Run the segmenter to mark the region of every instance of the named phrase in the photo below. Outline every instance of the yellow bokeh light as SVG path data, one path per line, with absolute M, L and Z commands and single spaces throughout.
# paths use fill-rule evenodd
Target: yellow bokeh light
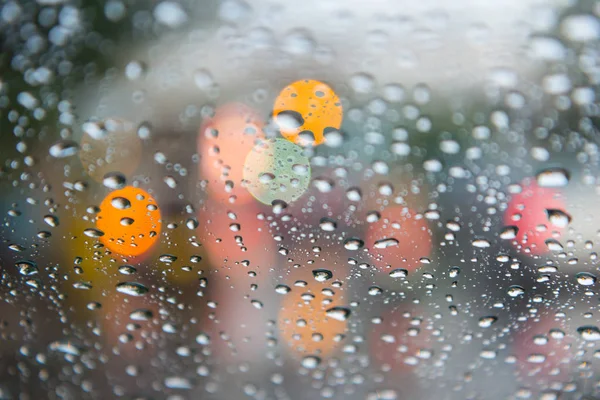
M 97 217 L 97 228 L 105 234 L 100 237 L 101 242 L 109 249 L 114 252 L 126 256 L 138 256 L 149 250 L 157 240 L 161 230 L 161 216 L 155 201 L 145 190 L 129 186 L 122 189 L 111 192 L 102 202 L 100 206 L 101 210 Z
M 342 106 L 340 100 L 331 87 L 320 81 L 306 79 L 294 82 L 284 88 L 276 98 L 273 109 L 273 117 L 281 132 L 282 136 L 296 144 L 317 146 L 325 142 L 325 134 L 328 129 L 339 129 L 341 125 L 343 114 Z

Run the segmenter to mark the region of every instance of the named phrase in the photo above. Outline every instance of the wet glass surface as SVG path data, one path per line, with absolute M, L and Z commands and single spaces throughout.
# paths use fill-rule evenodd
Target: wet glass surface
M 270 0 L 177 1 L 8 0 L 0 3 L 0 222 L 0 399 L 367 399 L 595 399 L 600 397 L 600 336 L 598 283 L 600 95 L 600 2 L 587 0 L 411 1 L 308 0 L 299 3 Z

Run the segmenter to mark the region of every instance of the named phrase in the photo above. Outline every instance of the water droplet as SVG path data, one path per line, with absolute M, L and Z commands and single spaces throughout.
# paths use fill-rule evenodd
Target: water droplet
M 199 223 L 196 218 L 189 218 L 186 222 L 187 229 L 194 230 L 199 227 Z
M 423 163 L 423 167 L 426 171 L 434 173 L 442 171 L 443 167 L 442 163 L 438 160 L 434 159 L 429 159 L 431 160 L 427 160 Z
M 390 272 L 389 275 L 390 277 L 395 278 L 406 278 L 408 275 L 408 271 L 405 269 L 398 268 L 400 269 L 395 269 Z
M 488 328 L 492 326 L 498 319 L 496 316 L 487 316 L 479 319 L 478 325 L 482 328 Z
M 337 227 L 336 221 L 330 218 L 324 217 L 320 219 L 320 227 L 323 231 L 330 232 L 335 231 Z
M 382 215 L 378 212 L 376 211 L 371 211 L 367 213 L 366 220 L 369 223 L 374 223 L 380 220 L 381 216 Z
M 597 279 L 596 278 L 593 274 L 585 272 L 581 272 L 576 275 L 576 279 L 579 284 L 583 286 L 591 286 L 595 284 Z
M 92 139 L 100 141 L 105 139 L 108 135 L 108 132 L 103 123 L 98 121 L 89 121 L 82 124 L 82 130 L 92 138 Z
M 497 352 L 493 350 L 482 350 L 480 353 L 480 357 L 486 359 L 495 359 L 497 355 Z
M 134 219 L 127 217 L 123 217 L 122 219 L 121 217 L 120 224 L 123 226 L 129 226 L 133 224 L 135 222 Z
M 104 186 L 110 189 L 116 190 L 117 189 L 121 189 L 125 186 L 126 182 L 126 178 L 122 173 L 118 172 L 110 172 L 105 174 L 103 178 L 103 182 Z
M 202 90 L 207 91 L 211 89 L 215 86 L 215 82 L 213 77 L 209 70 L 203 69 L 199 69 L 194 72 L 193 76 L 194 82 L 197 87 Z
M 52 227 L 57 227 L 59 224 L 59 218 L 53 215 L 46 215 L 45 217 L 44 215 L 44 220 L 46 223 L 47 224 Z
M 274 181 L 276 177 L 273 173 L 265 172 L 264 172 L 259 175 L 259 182 L 262 184 L 268 184 L 273 181 Z
M 124 275 L 131 275 L 137 272 L 136 268 L 130 265 L 123 265 L 119 267 L 119 272 Z
M 251 300 L 251 304 L 257 309 L 262 309 L 264 306 L 262 302 L 258 300 L 254 299 L 255 300 Z
M 460 273 L 460 268 L 456 267 L 454 267 L 449 270 L 449 277 L 452 278 L 457 278 Z
M 145 309 L 139 309 L 135 310 L 130 313 L 130 317 L 132 320 L 139 321 L 145 321 L 149 320 L 153 317 L 153 313 L 151 310 Z
M 210 341 L 210 336 L 205 333 L 201 333 L 196 336 L 196 342 L 201 345 L 203 345 L 205 346 L 210 344 L 211 340 Z
M 378 185 L 378 192 L 383 196 L 390 196 L 393 194 L 394 190 L 393 185 L 387 182 L 383 182 Z
M 164 383 L 166 388 L 172 389 L 185 390 L 189 390 L 193 387 L 191 383 L 187 378 L 178 376 L 172 376 L 164 379 Z
M 68 341 L 55 341 L 51 343 L 50 342 L 49 349 L 52 351 L 56 351 L 67 354 L 75 356 L 79 356 L 81 354 L 81 350 L 70 342 Z
M 281 200 L 277 199 L 279 200 L 274 200 L 271 202 L 272 208 L 273 213 L 278 215 L 282 213 L 286 208 L 287 210 L 288 205 L 285 201 Z
M 572 89 L 572 84 L 571 80 L 567 74 L 561 73 L 551 74 L 547 75 L 543 78 L 542 85 L 545 92 L 551 95 L 558 95 L 565 94 Z
M 517 226 L 507 226 L 502 229 L 502 230 L 500 234 L 500 238 L 504 240 L 512 240 L 516 238 L 519 230 Z
M 372 286 L 368 288 L 368 294 L 372 296 L 376 296 L 382 294 L 383 292 L 383 291 L 380 287 L 376 286 Z
M 399 241 L 397 239 L 393 238 L 386 238 L 378 240 L 374 243 L 374 247 L 378 249 L 385 249 L 390 247 L 394 247 L 399 245 Z
M 35 289 L 39 289 L 42 285 L 42 283 L 40 279 L 38 278 L 30 278 L 25 281 L 25 284 Z
M 312 271 L 314 279 L 320 282 L 324 282 L 328 280 L 333 278 L 333 274 L 330 270 L 324 269 L 316 269 Z
M 158 22 L 170 28 L 176 28 L 181 26 L 188 20 L 188 16 L 186 12 L 181 5 L 174 1 L 161 1 L 154 9 L 153 16 Z
M 143 122 L 138 126 L 137 133 L 139 138 L 143 140 L 149 139 L 151 137 L 153 130 L 153 126 L 148 122 Z
M 565 47 L 561 41 L 555 38 L 546 36 L 538 36 L 536 35 L 531 38 L 529 45 L 531 54 L 533 58 L 550 61 L 562 61 L 566 56 L 566 51 Z
M 383 175 L 387 175 L 389 171 L 389 167 L 387 163 L 383 161 L 379 160 L 373 162 L 372 167 L 373 171 L 378 174 Z
M 96 238 L 104 236 L 104 232 L 103 232 L 100 230 L 94 228 L 84 229 L 84 234 L 89 237 Z
M 525 294 L 525 289 L 522 287 L 518 285 L 513 285 L 509 287 L 507 291 L 507 294 L 512 297 L 516 297 L 521 296 Z
M 373 77 L 365 73 L 357 73 L 350 78 L 350 86 L 356 93 L 365 94 L 371 93 L 374 89 L 375 85 L 375 81 Z
M 285 110 L 278 113 L 275 119 L 280 128 L 284 131 L 292 131 L 297 129 L 301 127 L 305 122 L 302 116 L 299 112 L 292 110 Z
M 49 148 L 49 153 L 52 157 L 59 158 L 64 158 L 72 156 L 77 154 L 79 149 L 78 145 L 75 141 L 69 140 L 65 140 L 56 143 Z
M 125 75 L 128 79 L 133 81 L 141 78 L 144 73 L 146 69 L 146 65 L 142 62 L 136 60 L 132 60 L 126 65 L 125 70 Z M 142 134 L 140 136 L 138 129 L 138 134 L 140 138 L 145 139 L 149 137 Z M 124 10 L 124 5 L 123 8 Z
M 276 293 L 281 294 L 286 294 L 290 292 L 291 290 L 292 289 L 288 286 L 283 284 L 280 284 L 275 287 L 275 289 Z
M 292 171 L 297 175 L 302 176 L 308 176 L 310 171 L 308 165 L 300 164 L 294 164 L 292 167 Z
M 111 205 L 115 208 L 122 210 L 127 209 L 131 207 L 131 202 L 127 199 L 123 197 L 114 197 L 111 201 Z
M 472 241 L 472 243 L 473 247 L 482 248 L 487 248 L 491 245 L 489 241 L 485 239 L 476 239 Z
M 541 171 L 536 175 L 537 183 L 540 187 L 548 187 L 553 188 L 566 186 L 569 182 L 570 176 L 567 170 L 560 168 L 552 168 Z
M 310 356 L 306 356 L 302 359 L 301 363 L 303 367 L 309 369 L 316 369 L 321 362 L 321 360 L 318 356 L 308 355 Z
M 364 246 L 364 242 L 362 240 L 355 238 L 348 238 L 350 239 L 346 239 L 344 243 L 344 247 L 348 250 L 350 250 L 355 251 L 360 249 Z
M 16 244 L 10 244 L 8 247 L 9 249 L 17 252 L 21 252 L 25 250 L 26 248 L 20 245 Z
M 564 249 L 561 243 L 554 239 L 549 239 L 545 241 L 545 243 L 547 247 L 550 251 L 561 252 L 564 250 Z
M 348 200 L 355 202 L 360 202 L 362 199 L 362 193 L 360 189 L 355 187 L 351 188 L 349 188 L 346 192 L 346 196 Z
M 142 296 L 146 294 L 149 290 L 147 287 L 139 283 L 133 282 L 122 282 L 117 284 L 116 288 L 119 293 L 121 293 L 132 296 Z
M 172 263 L 176 261 L 177 260 L 177 256 L 169 254 L 164 254 L 159 257 L 159 259 L 160 261 L 166 263 Z
M 25 276 L 29 276 L 38 274 L 38 268 L 37 266 L 34 262 L 30 261 L 20 261 L 16 263 L 16 267 L 18 268 L 20 274 Z
M 447 154 L 458 154 L 460 151 L 460 147 L 459 143 L 453 140 L 442 140 L 439 146 L 441 151 Z
M 598 327 L 594 326 L 582 326 L 577 329 L 577 331 L 585 341 L 600 341 L 600 330 Z
M 175 189 L 177 186 L 177 182 L 174 177 L 170 176 L 165 176 L 163 179 L 163 180 L 168 187 L 172 189 Z
M 533 339 L 533 343 L 539 346 L 542 346 L 547 344 L 548 342 L 548 337 L 544 335 L 535 335 Z
M 73 286 L 73 288 L 81 290 L 89 290 L 93 288 L 93 286 L 88 282 L 84 282 L 80 281 L 78 282 L 74 282 L 72 286 Z
M 403 86 L 395 83 L 384 85 L 383 90 L 383 95 L 384 99 L 392 103 L 400 103 L 404 99 L 405 95 L 405 90 Z
M 587 14 L 574 14 L 566 17 L 561 24 L 561 32 L 570 40 L 576 42 L 585 42 L 598 40 L 600 37 L 600 21 L 595 16 Z
M 541 364 L 545 362 L 546 360 L 546 355 L 542 354 L 534 353 L 535 354 L 530 354 L 527 358 L 527 362 L 534 364 Z
M 391 144 L 390 150 L 395 154 L 401 156 L 407 156 L 411 153 L 411 149 L 410 145 L 404 142 L 395 142 Z
M 326 310 L 326 315 L 331 318 L 339 321 L 343 321 L 347 320 L 351 313 L 350 309 L 343 307 L 338 307 L 333 307 Z
M 547 209 L 546 212 L 548 219 L 552 225 L 562 228 L 566 228 L 571 221 L 571 216 L 562 210 L 558 209 Z

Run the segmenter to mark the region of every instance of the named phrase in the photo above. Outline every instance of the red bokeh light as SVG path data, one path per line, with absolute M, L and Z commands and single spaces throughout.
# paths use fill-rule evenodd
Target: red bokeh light
M 556 211 L 566 213 L 566 207 L 561 194 L 558 190 L 538 186 L 536 182 L 530 179 L 526 179 L 522 184 L 522 190 L 520 193 L 513 195 L 504 214 L 504 224 L 507 226 L 515 226 L 518 230 L 515 236 L 516 244 L 519 246 L 523 245 L 532 253 L 538 255 L 542 254 L 548 251 L 547 240 L 560 237 L 565 229 L 565 225 L 558 225 L 552 222 L 548 214 Z
M 432 235 L 425 219 L 415 211 L 407 207 L 395 206 L 384 209 L 379 220 L 369 225 L 366 237 L 367 243 L 373 257 L 373 264 L 380 269 L 385 269 L 389 264 L 394 268 L 402 268 L 412 272 L 419 267 L 421 258 L 428 257 L 432 250 Z M 395 239 L 399 243 L 381 247 L 384 239 Z

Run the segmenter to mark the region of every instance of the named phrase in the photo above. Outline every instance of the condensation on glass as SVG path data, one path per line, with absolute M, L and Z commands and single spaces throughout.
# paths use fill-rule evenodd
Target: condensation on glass
M 5 0 L 0 7 L 0 399 L 257 399 L 268 400 L 359 399 L 600 399 L 600 342 L 598 269 L 600 100 L 600 3 L 590 0 L 408 1 L 309 0 L 301 2 L 254 0 Z

